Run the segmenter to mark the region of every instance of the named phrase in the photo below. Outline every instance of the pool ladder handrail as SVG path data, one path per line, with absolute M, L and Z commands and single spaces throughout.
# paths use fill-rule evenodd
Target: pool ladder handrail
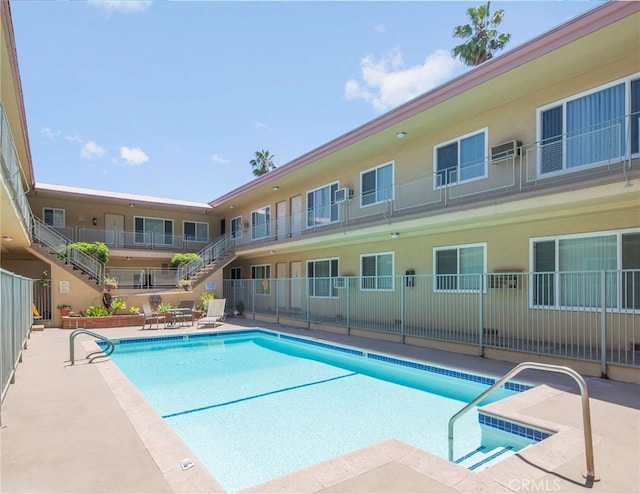
M 86 334 L 99 339 L 107 343 L 107 350 L 100 349 L 89 354 L 86 357 L 91 364 L 96 358 L 107 357 L 112 354 L 115 349 L 114 343 L 108 338 L 104 336 L 85 329 L 76 329 L 69 335 L 70 349 L 70 365 L 74 366 L 74 341 L 76 336 L 80 334 Z
M 587 474 L 583 475 L 588 481 L 595 482 L 599 480 L 595 476 L 591 421 L 589 402 L 589 396 L 586 382 L 581 375 L 571 368 L 563 366 L 531 362 L 525 362 L 518 365 L 455 414 L 450 418 L 448 426 L 448 460 L 453 462 L 454 423 L 459 418 L 472 408 L 479 402 L 521 371 L 528 369 L 533 369 L 561 373 L 568 375 L 576 381 L 580 389 L 582 404 L 583 423 Z

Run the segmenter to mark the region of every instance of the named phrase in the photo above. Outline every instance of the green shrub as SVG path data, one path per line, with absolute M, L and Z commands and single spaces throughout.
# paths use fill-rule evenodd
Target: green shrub
M 120 298 L 113 298 L 110 306 L 111 314 L 115 314 L 119 310 L 123 310 L 127 307 L 124 299 Z
M 164 302 L 162 303 L 160 303 L 157 308 L 158 312 L 162 313 L 166 313 L 171 307 L 172 306 L 168 303 Z
M 72 243 L 62 248 L 58 254 L 58 257 L 63 258 L 67 258 L 69 249 L 75 249 L 83 252 L 95 258 L 104 265 L 108 262 L 109 250 L 105 243 L 99 242 L 89 243 L 87 242 L 75 242 L 77 243 Z
M 202 260 L 199 255 L 195 253 L 178 253 L 173 256 L 170 262 L 172 268 L 176 268 L 183 264 L 193 260 Z
M 85 311 L 84 312 L 85 316 L 90 317 L 105 317 L 109 315 L 109 314 L 106 308 L 102 306 L 91 306 Z
M 202 309 L 203 310 L 207 311 L 208 309 L 209 302 L 214 299 L 215 299 L 215 293 L 203 292 L 200 296 L 201 305 Z
M 131 306 L 129 310 L 129 314 L 134 315 L 135 315 L 139 314 L 140 308 L 136 306 Z

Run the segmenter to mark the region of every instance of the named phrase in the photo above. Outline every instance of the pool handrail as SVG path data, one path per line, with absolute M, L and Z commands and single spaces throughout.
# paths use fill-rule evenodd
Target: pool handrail
M 582 404 L 583 424 L 584 432 L 586 463 L 587 472 L 584 476 L 588 482 L 595 482 L 599 480 L 595 476 L 591 421 L 589 402 L 589 397 L 587 385 L 582 376 L 574 370 L 568 367 L 556 365 L 532 362 L 525 362 L 518 365 L 470 402 L 450 418 L 448 426 L 448 460 L 453 462 L 454 423 L 459 418 L 472 408 L 479 402 L 505 383 L 507 381 L 523 370 L 532 369 L 562 373 L 570 376 L 576 381 L 580 389 Z
M 73 331 L 69 336 L 70 350 L 70 365 L 74 366 L 74 341 L 76 336 L 80 334 L 86 334 L 94 337 L 106 342 L 107 346 L 106 350 L 101 349 L 93 352 L 87 355 L 88 362 L 91 363 L 97 358 L 103 357 L 107 357 L 112 354 L 115 349 L 114 343 L 108 338 L 104 336 L 85 329 L 81 328 Z

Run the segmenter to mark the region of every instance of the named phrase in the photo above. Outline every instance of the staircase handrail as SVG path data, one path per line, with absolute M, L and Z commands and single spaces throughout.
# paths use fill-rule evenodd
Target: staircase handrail
M 225 235 L 213 242 L 197 253 L 198 258 L 192 260 L 185 263 L 179 267 L 176 275 L 177 277 L 177 281 L 184 279 L 189 279 L 205 267 L 210 264 L 233 247 L 235 243 L 233 239 L 230 235 Z
M 33 233 L 33 240 L 51 249 L 59 255 L 65 254 L 66 262 L 86 274 L 92 279 L 101 282 L 103 278 L 104 267 L 102 263 L 94 257 L 77 249 L 67 249 L 67 246 L 73 242 L 69 239 L 34 216 L 32 217 Z

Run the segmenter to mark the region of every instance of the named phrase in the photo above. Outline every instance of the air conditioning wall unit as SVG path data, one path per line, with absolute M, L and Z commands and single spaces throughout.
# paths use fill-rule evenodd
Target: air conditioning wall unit
M 345 202 L 353 197 L 353 189 L 349 188 L 340 188 L 342 189 L 337 189 L 334 194 L 334 202 L 337 203 Z
M 520 155 L 522 145 L 521 141 L 514 140 L 498 145 L 491 147 L 491 160 L 493 164 L 499 164 L 505 160 L 511 159 L 515 157 Z

